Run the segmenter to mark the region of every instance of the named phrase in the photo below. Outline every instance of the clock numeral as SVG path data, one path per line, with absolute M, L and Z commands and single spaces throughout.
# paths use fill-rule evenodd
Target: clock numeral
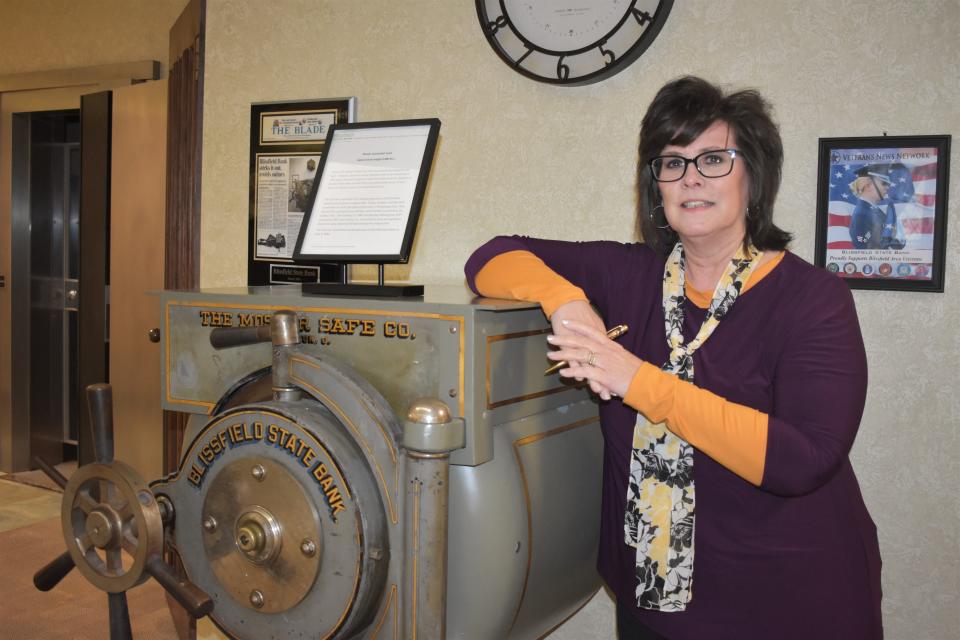
M 501 59 L 515 71 L 529 78 L 555 85 L 581 85 L 600 81 L 612 76 L 633 62 L 658 34 L 674 4 L 673 0 L 517 0 L 474 0 L 479 27 L 490 45 Z M 576 37 L 579 32 L 585 39 Z
M 651 21 L 652 17 L 650 13 L 646 11 L 644 11 L 634 8 L 632 11 L 633 15 L 640 25 L 644 25 Z
M 616 57 L 615 53 L 611 50 L 605 49 L 603 45 L 604 43 L 598 44 L 598 48 L 602 56 L 606 58 L 605 62 L 605 66 L 608 66 L 616 61 Z
M 510 23 L 506 15 L 501 15 L 493 21 L 488 22 L 487 26 L 490 33 L 492 35 L 496 34 L 500 29 L 505 27 Z

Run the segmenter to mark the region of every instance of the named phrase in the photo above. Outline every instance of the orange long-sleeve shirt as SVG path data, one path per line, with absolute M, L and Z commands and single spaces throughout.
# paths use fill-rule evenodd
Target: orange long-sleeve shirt
M 759 485 L 763 478 L 767 440 L 769 415 L 755 409 L 732 402 L 663 371 L 651 363 L 643 362 L 632 379 L 623 401 L 653 422 L 664 422 L 670 430 L 718 462 L 755 485 Z M 557 274 L 532 253 L 518 249 L 491 258 L 476 275 L 475 285 L 486 296 L 537 301 L 549 318 L 562 305 L 575 300 L 588 300 L 583 291 Z M 744 288 L 744 293 L 757 284 L 779 264 L 783 257 L 781 251 L 775 258 L 755 269 Z M 708 307 L 713 293 L 698 291 L 687 283 L 685 294 L 691 302 L 701 308 Z

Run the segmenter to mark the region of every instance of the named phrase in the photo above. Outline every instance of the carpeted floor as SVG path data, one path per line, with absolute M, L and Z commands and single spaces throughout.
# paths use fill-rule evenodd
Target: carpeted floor
M 11 476 L 3 476 L 0 480 L 0 533 L 52 518 L 60 518 L 61 493 L 5 480 Z

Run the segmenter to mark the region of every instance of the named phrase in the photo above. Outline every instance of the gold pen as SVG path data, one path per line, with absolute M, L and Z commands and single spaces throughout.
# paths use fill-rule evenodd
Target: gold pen
M 621 336 L 627 332 L 629 326 L 622 324 L 609 329 L 606 333 L 606 337 L 610 339 L 615 339 Z M 544 373 L 545 376 L 551 374 L 569 365 L 567 361 L 560 361 L 548 368 Z

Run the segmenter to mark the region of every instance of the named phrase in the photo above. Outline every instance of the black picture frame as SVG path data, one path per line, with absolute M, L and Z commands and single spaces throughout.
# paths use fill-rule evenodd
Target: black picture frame
M 312 186 L 312 176 L 304 176 L 300 181 L 293 166 L 298 164 L 312 170 L 314 177 L 324 150 L 329 126 L 356 120 L 356 97 L 263 102 L 251 104 L 250 119 L 249 208 L 248 222 L 247 284 L 251 286 L 281 284 L 338 282 L 341 278 L 341 267 L 335 263 L 296 259 L 292 252 L 299 226 L 297 215 L 305 203 L 305 197 L 294 183 L 311 183 L 301 190 L 308 194 Z M 283 166 L 279 172 L 287 174 L 285 178 L 276 178 L 273 182 L 290 181 L 288 186 L 272 184 L 262 189 L 260 179 L 264 162 L 279 162 Z M 260 210 L 262 194 L 271 205 L 266 212 Z M 280 191 L 290 188 L 290 193 L 281 197 Z M 294 204 L 283 206 L 288 196 Z
M 853 289 L 943 292 L 948 203 L 950 135 L 898 136 L 823 138 L 819 139 L 815 264 L 836 273 Z
M 427 136 L 402 240 L 399 249 L 396 253 L 327 253 L 321 254 L 305 252 L 303 248 L 305 236 L 312 217 L 315 213 L 315 204 L 323 179 L 323 173 L 329 156 L 325 154 L 321 159 L 306 210 L 297 239 L 294 254 L 295 260 L 305 260 L 331 262 L 346 264 L 406 264 L 409 259 L 426 191 L 439 137 L 440 120 L 436 118 L 416 119 L 355 123 L 331 126 L 326 142 L 328 151 L 335 144 L 338 132 L 362 129 L 376 129 L 429 126 Z

